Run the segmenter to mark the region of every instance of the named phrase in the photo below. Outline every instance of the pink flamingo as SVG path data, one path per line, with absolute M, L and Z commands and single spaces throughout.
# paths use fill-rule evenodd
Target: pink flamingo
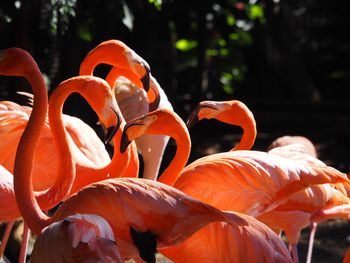
M 46 116 L 47 108 L 47 99 L 46 88 L 41 73 L 32 57 L 26 52 L 17 48 L 13 48 L 1 51 L 0 56 L 1 60 L 0 67 L 0 75 L 19 76 L 24 76 L 32 86 L 34 91 L 40 90 L 40 92 L 45 94 L 40 97 L 41 103 L 41 109 L 45 109 L 42 114 Z M 13 221 L 21 216 L 16 204 L 13 188 L 13 179 L 12 174 L 8 172 L 5 168 L 1 167 L 1 194 L 4 205 L 1 206 L 0 213 L 0 221 L 2 222 Z M 62 186 L 54 185 L 47 191 L 36 194 L 40 204 L 45 210 L 46 210 L 56 205 L 71 192 L 72 185 L 67 182 Z M 99 88 L 104 85 L 104 89 L 100 89 L 96 94 L 95 100 L 98 100 L 98 94 L 102 92 L 101 98 L 105 100 L 107 94 L 109 94 L 110 98 L 109 104 L 104 108 L 98 108 L 97 111 L 100 115 L 110 113 L 115 114 L 118 109 L 111 93 L 111 91 L 107 83 L 95 78 L 91 78 L 92 88 Z M 102 118 L 109 129 L 108 140 L 111 139 L 115 130 L 113 127 L 115 123 L 108 119 Z M 0 252 L 3 253 L 13 222 L 10 222 L 7 228 L 1 246 Z M 28 232 L 26 229 L 24 234 L 21 256 L 21 263 L 24 259 L 24 253 L 26 249 L 25 243 L 28 236 Z M 56 98 L 57 105 L 54 105 L 50 108 L 53 113 L 55 107 L 60 105 Z M 57 146 L 59 151 L 62 150 L 59 141 L 61 139 L 57 139 Z M 52 114 L 52 119 L 58 118 Z M 65 165 L 61 165 L 61 169 L 66 166 Z M 81 79 L 88 79 L 86 76 Z M 54 121 L 51 125 L 55 125 Z
M 332 204 L 342 205 L 343 210 L 333 213 L 333 217 L 344 217 L 346 210 L 343 205 L 347 206 L 348 201 L 347 197 L 333 188 L 329 189 L 329 184 L 312 186 L 289 197 L 286 203 L 266 213 L 259 212 L 255 215 L 258 219 L 267 224 L 275 230 L 277 226 L 285 231 L 290 242 L 293 255 L 293 258 L 297 261 L 297 253 L 296 246 L 300 233 L 301 229 L 310 223 L 310 216 L 317 211 Z M 254 118 L 251 112 L 245 107 L 241 105 L 240 110 L 229 105 L 242 104 L 235 101 L 226 101 L 220 102 L 210 101 L 200 102 L 198 107 L 193 111 L 189 119 L 189 123 L 206 118 L 214 118 L 220 121 L 231 124 L 241 126 L 244 131 L 241 141 L 236 147 L 230 151 L 235 150 L 241 146 L 243 141 L 244 146 L 243 149 L 250 149 L 254 142 L 256 134 Z M 270 148 L 283 145 L 270 151 L 269 154 L 275 154 L 295 161 L 306 166 L 311 165 L 322 167 L 328 167 L 316 158 L 316 151 L 315 147 L 307 138 L 299 136 L 289 137 L 291 136 L 285 136 L 274 141 Z M 230 209 L 247 212 L 243 201 L 238 207 L 233 201 Z M 310 246 L 312 249 L 312 237 L 311 239 L 308 257 L 308 262 L 311 262 Z M 229 203 L 220 198 L 217 203 Z M 315 232 L 312 230 L 311 238 Z M 204 183 L 200 189 L 204 189 Z M 302 209 L 307 206 L 309 209 Z M 249 129 L 246 127 L 255 127 Z M 234 187 L 230 190 L 234 191 Z M 294 205 L 296 201 L 298 205 Z

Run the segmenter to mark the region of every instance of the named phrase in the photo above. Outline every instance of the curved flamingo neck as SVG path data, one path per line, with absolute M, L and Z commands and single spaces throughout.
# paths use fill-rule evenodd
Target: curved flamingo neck
M 251 111 L 243 104 L 239 102 L 235 102 L 237 103 L 233 103 L 230 109 L 221 113 L 216 116 L 216 119 L 222 122 L 233 125 L 240 126 L 243 130 L 243 134 L 240 141 L 236 146 L 231 149 L 231 151 L 238 150 L 250 150 L 253 146 L 257 135 L 256 124 L 255 119 Z
M 188 160 L 190 154 L 191 146 L 191 142 L 189 134 L 187 129 L 185 125 L 179 117 L 176 117 L 176 120 L 171 122 L 171 124 L 167 125 L 163 125 L 161 129 L 158 129 L 158 134 L 167 135 L 174 139 L 176 143 L 177 148 L 174 157 L 171 162 L 159 178 L 158 181 L 164 183 L 168 185 L 173 186 L 177 180 L 180 176 L 182 170 L 185 166 Z
M 80 66 L 79 75 L 93 75 L 94 68 L 99 64 L 105 64 L 117 66 L 117 65 L 121 68 L 127 68 L 128 64 L 125 58 L 124 53 L 126 46 L 122 42 L 115 40 L 111 41 L 108 41 L 90 51 L 86 56 L 82 62 Z
M 68 96 L 74 92 L 80 93 L 79 86 L 65 85 L 61 85 L 53 91 L 50 98 L 49 109 L 48 113 L 49 117 L 50 128 L 59 154 L 59 160 L 58 173 L 54 184 L 47 191 L 40 195 L 39 195 L 37 199 L 39 203 L 46 201 L 48 207 L 50 208 L 58 204 L 63 199 L 69 195 L 75 176 L 75 164 L 72 155 L 72 151 L 71 144 L 73 143 L 68 134 L 64 126 L 64 124 L 62 112 L 64 103 Z
M 45 121 L 46 117 L 48 102 L 47 89 L 39 69 L 35 63 L 35 67 L 24 76 L 28 81 L 32 88 L 34 97 L 33 108 L 32 112 L 25 129 L 20 139 L 17 149 L 14 167 L 14 188 L 15 190 L 17 203 L 23 217 L 29 227 L 35 234 L 39 234 L 44 227 L 48 225 L 48 218 L 41 210 L 35 198 L 32 181 L 32 176 L 35 152 L 39 141 L 40 133 Z
M 246 119 L 246 122 L 241 123 L 240 125 L 243 130 L 243 134 L 240 141 L 236 146 L 231 149 L 231 151 L 238 150 L 248 150 L 252 149 L 253 145 L 254 145 L 257 133 L 255 121 L 251 121 L 250 119 Z

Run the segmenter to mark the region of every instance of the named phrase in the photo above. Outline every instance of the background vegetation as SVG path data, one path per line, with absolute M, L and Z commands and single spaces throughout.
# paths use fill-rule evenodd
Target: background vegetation
M 51 89 L 64 79 L 76 75 L 80 62 L 88 51 L 102 41 L 113 38 L 122 40 L 148 61 L 155 76 L 179 111 L 188 110 L 192 104 L 204 99 L 222 99 L 242 97 L 257 100 L 265 99 L 272 100 L 276 99 L 315 102 L 349 102 L 350 58 L 350 40 L 346 30 L 350 25 L 348 14 L 348 3 L 343 0 L 336 3 L 329 1 L 279 1 L 197 0 L 188 1 L 182 0 L 163 1 L 159 0 L 93 0 L 89 1 L 69 0 L 31 0 L 25 1 L 2 0 L 0 4 L 0 48 L 19 46 L 31 52 L 46 75 Z M 8 89 L 8 84 L 1 84 L 1 93 L 2 97 L 13 96 L 13 91 Z

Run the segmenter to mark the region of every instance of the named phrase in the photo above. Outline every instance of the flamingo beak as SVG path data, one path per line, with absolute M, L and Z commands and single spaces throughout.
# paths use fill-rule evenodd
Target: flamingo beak
M 196 107 L 191 113 L 187 120 L 186 125 L 189 128 L 193 126 L 193 125 L 199 121 L 198 115 L 199 109 L 199 107 Z
M 106 145 L 111 142 L 111 141 L 115 135 L 119 128 L 121 123 L 120 117 L 118 113 L 113 109 L 112 109 L 116 116 L 117 122 L 117 124 L 115 126 L 113 125 L 109 127 L 106 130 L 104 144 L 105 142 L 105 146 Z
M 142 63 L 142 65 L 144 68 L 146 72 L 144 76 L 141 79 L 142 84 L 145 91 L 148 92 L 150 88 L 150 69 L 148 65 L 144 63 Z
M 124 153 L 128 146 L 131 142 L 131 139 L 130 141 L 126 132 L 125 133 L 125 128 L 122 134 L 120 145 L 120 152 L 123 153 Z
M 127 123 L 124 128 L 121 138 L 120 147 L 120 152 L 123 153 L 124 153 L 128 146 L 132 141 L 129 137 L 128 134 L 128 129 L 131 127 L 136 126 L 140 126 L 144 124 L 140 123 L 134 123 L 130 122 L 132 123 Z
M 205 104 L 206 105 L 199 104 L 191 113 L 186 123 L 186 125 L 189 129 L 191 127 L 200 120 L 203 119 L 203 115 L 202 117 L 199 116 L 202 110 L 204 109 L 208 109 L 216 111 L 218 110 L 217 108 L 211 105 Z
M 151 85 L 149 93 L 150 92 L 152 93 L 154 98 L 152 102 L 149 105 L 149 112 L 156 110 L 158 108 L 160 101 L 160 96 L 158 90 L 152 86 Z

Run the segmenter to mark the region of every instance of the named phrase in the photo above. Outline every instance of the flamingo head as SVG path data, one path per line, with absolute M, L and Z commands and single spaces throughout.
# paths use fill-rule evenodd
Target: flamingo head
M 236 100 L 230 100 L 228 101 L 204 101 L 200 102 L 196 108 L 192 111 L 188 119 L 187 123 L 187 127 L 191 127 L 197 122 L 203 119 L 216 119 L 223 122 L 233 125 L 237 125 L 243 127 L 249 128 L 250 131 L 255 134 L 256 126 L 255 119 L 253 114 L 245 104 L 240 101 Z
M 231 108 L 231 104 L 230 104 L 226 101 L 218 102 L 220 101 L 201 101 L 191 113 L 187 121 L 187 127 L 191 127 L 197 122 L 203 119 L 210 119 L 214 118 L 219 115 L 219 114 L 228 110 Z
M 92 76 L 77 76 L 69 79 L 61 83 L 60 86 L 63 85 L 68 87 L 71 85 L 75 87 L 77 92 L 85 98 L 89 104 L 99 117 L 100 122 L 104 125 L 105 129 L 105 144 L 109 143 L 119 128 L 121 123 L 121 114 L 113 93 L 112 90 L 106 81 L 100 78 Z
M 20 48 L 9 48 L 0 51 L 0 74 L 8 76 L 25 76 L 34 71 L 32 69 L 39 70 L 36 63 L 30 54 L 26 51 Z
M 188 133 L 186 126 L 178 115 L 174 112 L 170 110 L 166 109 L 160 109 L 150 112 L 140 117 L 134 119 L 128 122 L 125 126 L 122 135 L 120 146 L 120 151 L 123 153 L 131 142 L 145 133 L 150 134 L 156 134 L 172 136 L 180 130 L 185 130 L 186 133 Z
M 143 59 L 134 51 L 122 42 L 117 40 L 110 40 L 103 42 L 89 52 L 82 62 L 80 66 L 80 75 L 93 75 L 93 69 L 99 64 L 107 64 L 121 69 L 122 70 L 131 71 L 131 73 L 137 76 L 144 89 L 148 92 L 150 85 L 150 68 L 147 62 Z M 135 83 L 136 85 L 139 83 Z
M 90 93 L 91 97 L 86 98 L 91 106 L 97 114 L 99 118 L 100 123 L 102 123 L 105 128 L 105 136 L 104 143 L 107 145 L 113 138 L 120 126 L 121 122 L 121 113 L 118 105 L 115 98 L 114 94 L 108 85 L 102 85 L 101 87 L 96 87 L 93 93 Z M 105 84 L 107 83 L 103 81 Z

